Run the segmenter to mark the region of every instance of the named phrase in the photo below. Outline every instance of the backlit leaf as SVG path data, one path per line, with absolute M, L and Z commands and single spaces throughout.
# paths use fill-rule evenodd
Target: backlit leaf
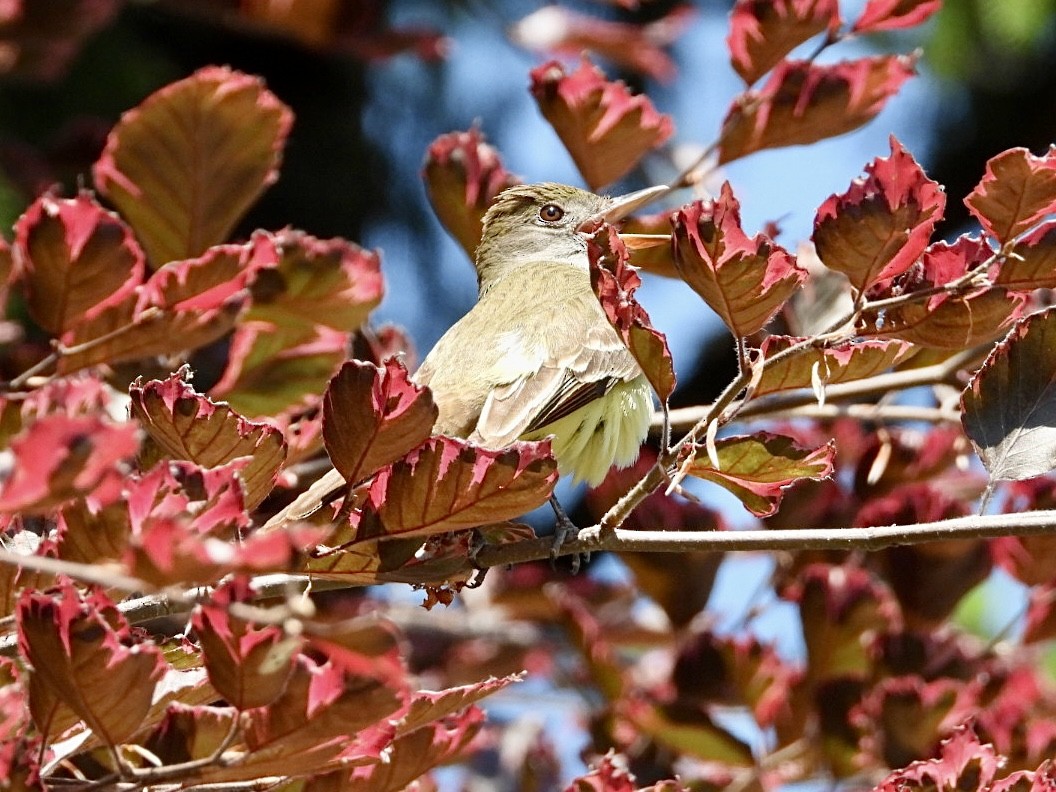
M 716 444 L 719 466 L 715 468 L 703 446 L 698 450 L 695 458 L 688 468 L 689 474 L 718 484 L 736 495 L 748 510 L 760 517 L 768 516 L 776 512 L 785 490 L 800 479 L 819 480 L 832 476 L 835 444 L 829 443 L 814 449 L 801 448 L 789 437 L 761 432 L 754 435 L 722 438 Z
M 1042 224 L 1018 241 L 1013 250 L 1013 254 L 1004 258 L 993 282 L 1010 290 L 1029 291 L 1037 288 L 1056 289 L 1056 221 L 1050 221 Z
M 133 639 L 125 619 L 102 593 L 95 593 L 82 598 L 72 585 L 68 584 L 58 590 L 47 593 L 26 590 L 21 596 L 17 609 L 20 649 L 33 668 L 33 675 L 45 683 L 52 695 L 75 712 L 106 745 L 119 745 L 134 733 L 149 710 L 155 686 L 167 667 L 157 647 L 141 639 Z M 39 728 L 44 729 L 31 687 L 30 706 Z
M 599 299 L 607 317 L 641 367 L 643 372 L 661 401 L 666 401 L 675 387 L 675 373 L 666 337 L 652 326 L 649 316 L 633 296 L 642 280 L 628 263 L 628 252 L 615 229 L 606 224 L 593 233 L 588 241 L 592 288 Z
M 868 0 L 864 9 L 852 28 L 852 33 L 866 34 L 912 27 L 921 24 L 942 8 L 942 0 Z
M 1051 148 L 1043 157 L 1036 157 L 1024 148 L 1012 148 L 989 159 L 983 179 L 963 201 L 988 233 L 1003 243 L 1008 242 L 1056 210 L 1056 153 Z
M 719 153 L 720 165 L 763 149 L 811 143 L 857 129 L 875 117 L 906 80 L 915 74 L 915 58 L 890 55 L 824 65 L 801 61 L 782 61 L 760 90 L 747 92 L 734 99 L 724 121 Z
M 966 792 L 982 792 L 990 789 L 998 771 L 1005 763 L 1004 758 L 998 755 L 993 745 L 980 741 L 969 724 L 957 727 L 949 738 L 942 741 L 937 758 L 915 761 L 902 769 L 894 771 L 875 787 L 875 792 L 921 792 L 938 789 L 957 789 Z M 1005 792 L 1011 792 L 1014 786 Z
M 109 135 L 105 149 L 92 170 L 97 188 L 115 204 L 136 232 L 154 268 L 170 261 L 200 256 L 211 246 L 225 241 L 244 212 L 276 178 L 280 155 L 292 122 L 291 112 L 256 79 L 224 67 L 206 67 L 185 79 L 160 89 L 136 108 L 125 113 Z
M 517 517 L 545 503 L 557 478 L 557 469 L 547 440 L 535 443 L 517 442 L 507 448 L 496 450 L 480 448 L 461 440 L 439 436 L 433 438 L 379 474 L 372 485 L 359 523 L 356 542 L 385 537 L 416 537 L 458 530 Z
M 846 274 L 857 291 L 861 293 L 906 271 L 922 254 L 945 207 L 945 196 L 938 184 L 927 177 L 911 155 L 892 136 L 890 157 L 878 157 L 865 167 L 866 176 L 853 182 L 846 193 L 830 196 L 819 208 L 815 218 L 813 240 L 819 256 L 826 267 Z
M 767 336 L 761 345 L 761 362 L 765 368 L 753 392 L 757 396 L 778 391 L 813 387 L 816 378 L 826 386 L 871 377 L 889 369 L 911 356 L 914 350 L 908 342 L 887 340 L 862 340 L 833 347 L 809 347 L 794 355 L 786 357 L 771 365 L 766 361 L 802 340 L 784 336 Z
M 795 47 L 823 31 L 835 31 L 841 23 L 837 0 L 738 0 L 730 13 L 730 29 L 726 39 L 733 67 L 749 86 L 771 69 Z
M 734 335 L 740 338 L 751 335 L 763 328 L 807 277 L 807 272 L 798 266 L 794 256 L 761 234 L 749 239 L 740 225 L 740 205 L 726 181 L 722 187 L 720 197 L 712 201 L 697 201 L 682 208 L 675 214 L 673 224 L 675 264 L 683 278 L 723 320 Z
M 362 480 L 380 468 L 399 459 L 429 437 L 438 412 L 430 393 L 410 382 L 405 368 L 398 360 L 390 359 L 381 367 L 358 361 L 348 361 L 329 383 L 324 399 L 323 437 L 332 463 L 347 481 L 354 483 Z
M 15 224 L 15 252 L 26 288 L 29 313 L 42 328 L 56 335 L 64 333 L 86 317 L 90 317 L 126 298 L 142 280 L 144 269 L 144 254 L 128 228 L 116 215 L 103 209 L 88 192 L 83 191 L 74 199 L 60 199 L 50 193 L 38 198 Z
M 239 472 L 245 491 L 245 506 L 251 510 L 262 501 L 271 490 L 276 476 L 286 457 L 286 444 L 280 431 L 266 424 L 247 421 L 223 402 L 217 403 L 196 392 L 185 379 L 186 371 L 180 370 L 164 381 L 152 380 L 144 384 L 138 379 L 130 389 L 132 415 L 147 432 L 165 455 L 174 459 L 187 460 L 205 468 L 220 466 L 240 457 L 251 457 L 248 465 Z
M 1056 468 L 1056 309 L 1051 308 L 1020 320 L 993 350 L 961 394 L 962 424 L 992 478 L 996 480 L 1019 480 L 1041 475 Z
M 584 58 L 578 70 L 569 75 L 556 60 L 531 71 L 531 90 L 543 115 L 550 123 L 565 146 L 587 184 L 593 191 L 627 174 L 647 152 L 665 142 L 674 133 L 671 118 L 657 112 L 648 98 L 642 95 L 632 96 L 622 81 L 608 82 L 601 71 Z
M 473 257 L 482 234 L 482 217 L 499 192 L 520 183 L 519 179 L 505 169 L 498 151 L 486 142 L 483 133 L 475 126 L 464 132 L 452 132 L 439 136 L 428 148 L 422 174 L 429 199 L 435 213 L 446 230 L 458 241 L 469 256 Z

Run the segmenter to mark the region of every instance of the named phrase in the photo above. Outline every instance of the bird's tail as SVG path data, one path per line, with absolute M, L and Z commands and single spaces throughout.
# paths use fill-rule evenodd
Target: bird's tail
M 345 486 L 346 482 L 342 475 L 335 469 L 332 468 L 283 509 L 272 517 L 259 529 L 260 533 L 276 530 L 290 523 L 307 518 L 322 507 L 330 496 Z

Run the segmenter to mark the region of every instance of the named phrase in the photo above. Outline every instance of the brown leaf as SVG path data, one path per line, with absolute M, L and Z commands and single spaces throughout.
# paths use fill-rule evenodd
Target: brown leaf
M 670 118 L 657 112 L 646 96 L 631 96 L 623 82 L 606 81 L 604 75 L 584 57 L 578 70 L 569 75 L 556 60 L 531 71 L 531 90 L 543 115 L 555 129 L 587 184 L 595 191 L 627 174 L 648 151 L 659 146 L 673 134 L 673 126 Z
M 143 245 L 152 267 L 201 255 L 211 246 L 225 241 L 244 212 L 276 178 L 280 155 L 292 122 L 291 112 L 256 79 L 224 67 L 205 67 L 189 77 L 158 90 L 136 108 L 125 113 L 110 134 L 105 149 L 92 170 L 97 188 L 116 205 Z
M 1056 210 L 1056 152 L 1052 148 L 1042 157 L 1036 157 L 1024 148 L 1013 148 L 999 154 L 989 160 L 982 180 L 964 200 L 965 204 L 990 235 L 1002 243 L 1008 242 Z
M 1028 291 L 1039 288 L 1051 289 L 1056 288 L 1056 221 L 1050 221 L 1042 224 L 1018 241 L 1013 249 L 1012 254 L 1003 258 L 996 276 L 993 280 L 995 284 L 1014 291 Z
M 732 66 L 749 86 L 772 68 L 797 46 L 823 31 L 835 32 L 841 24 L 838 3 L 834 0 L 737 0 L 730 13 L 730 28 L 726 41 L 730 53 Z
M 896 366 L 911 356 L 914 350 L 908 342 L 888 340 L 862 340 L 843 344 L 839 346 L 822 348 L 811 346 L 792 356 L 787 356 L 772 365 L 767 361 L 802 340 L 786 336 L 768 336 L 762 342 L 760 364 L 764 365 L 764 371 L 753 391 L 755 396 L 791 389 L 812 388 L 819 382 L 823 385 L 832 385 L 872 377 Z

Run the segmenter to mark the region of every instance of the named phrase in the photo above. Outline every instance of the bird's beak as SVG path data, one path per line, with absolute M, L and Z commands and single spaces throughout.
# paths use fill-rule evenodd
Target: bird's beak
M 578 230 L 594 229 L 599 223 L 615 223 L 625 218 L 638 209 L 671 192 L 669 187 L 661 185 L 647 188 L 616 197 L 605 210 L 590 217 L 580 225 Z M 669 239 L 669 235 L 635 234 L 620 234 L 621 238 L 629 248 L 635 249 L 650 247 L 666 243 Z

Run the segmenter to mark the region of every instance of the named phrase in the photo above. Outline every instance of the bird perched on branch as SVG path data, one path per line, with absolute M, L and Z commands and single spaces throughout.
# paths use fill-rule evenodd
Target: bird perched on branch
M 653 415 L 651 389 L 639 366 L 608 321 L 591 287 L 586 237 L 580 229 L 599 220 L 615 222 L 656 196 L 660 188 L 651 188 L 613 200 L 567 185 L 543 183 L 513 187 L 501 193 L 484 216 L 482 238 L 475 255 L 479 291 L 476 305 L 443 335 L 412 378 L 419 384 L 429 387 L 440 412 L 433 433 L 465 438 L 487 448 L 500 448 L 518 439 L 552 438 L 552 449 L 561 473 L 596 486 L 613 465 L 626 466 L 635 461 Z M 325 502 L 325 497 L 346 484 L 333 469 L 265 526 L 305 517 Z M 552 498 L 559 520 L 558 545 L 571 524 Z

